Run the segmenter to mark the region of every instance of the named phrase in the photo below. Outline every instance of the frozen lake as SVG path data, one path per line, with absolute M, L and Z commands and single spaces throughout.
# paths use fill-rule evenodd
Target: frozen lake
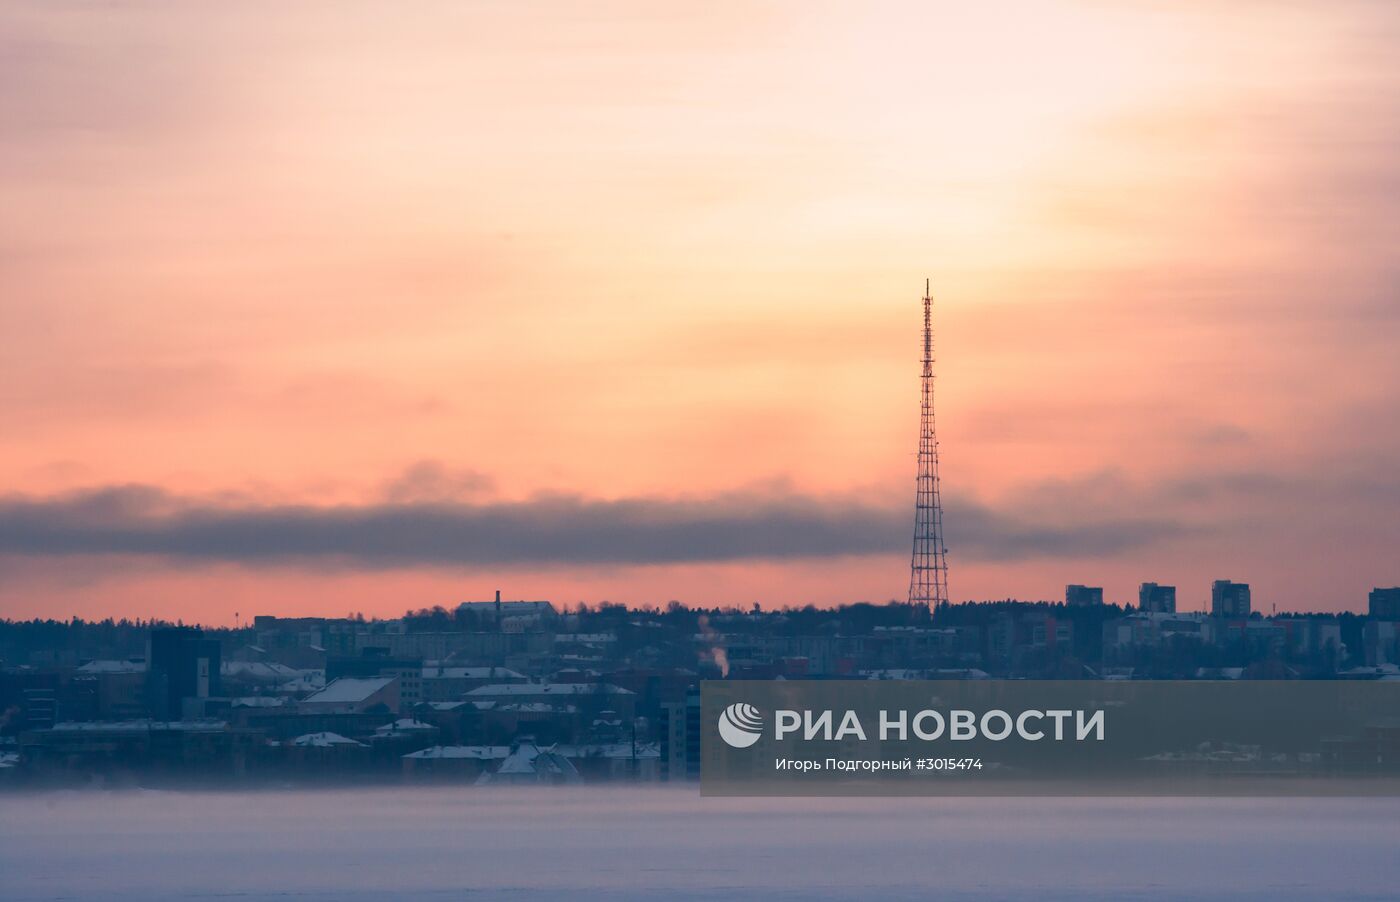
M 135 791 L 0 795 L 0 898 L 7 900 L 181 899 L 185 898 L 485 900 L 822 899 L 994 899 L 1019 894 L 1038 899 L 1393 899 L 1400 884 L 1400 799 L 704 799 L 693 791 L 601 787 L 552 790 L 398 789 L 231 794 Z

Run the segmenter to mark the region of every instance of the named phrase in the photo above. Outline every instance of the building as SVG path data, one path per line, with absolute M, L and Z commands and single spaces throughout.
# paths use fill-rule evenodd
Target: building
M 1244 583 L 1235 583 L 1228 580 L 1217 580 L 1212 583 L 1211 616 L 1228 619 L 1240 619 L 1249 618 L 1251 611 L 1251 594 L 1249 585 Z
M 558 619 L 558 613 L 549 601 L 502 601 L 498 590 L 494 601 L 470 601 L 459 604 L 456 610 L 456 617 L 459 622 L 466 623 L 478 629 L 493 629 L 498 632 L 522 632 L 539 629 L 544 626 L 554 624 Z
M 1227 646 L 1233 646 L 1242 650 L 1252 658 L 1265 657 L 1282 657 L 1288 638 L 1288 628 L 1281 622 L 1268 619 L 1255 619 L 1227 617 L 1225 623 L 1219 633 L 1217 641 Z
M 125 775 L 141 772 L 168 777 L 201 775 L 241 776 L 262 740 L 258 732 L 233 728 L 226 722 L 214 720 L 177 721 L 173 722 L 138 720 L 114 722 L 61 722 L 50 728 L 21 733 L 20 740 L 23 757 L 37 773 L 77 773 L 97 777 L 110 774 Z
M 303 735 L 321 732 L 332 732 L 351 737 L 369 737 L 380 726 L 393 719 L 394 715 L 382 706 L 361 712 L 353 710 L 354 705 L 335 705 L 327 704 L 304 706 L 296 703 L 272 706 L 233 705 L 229 710 L 236 726 L 257 731 L 269 739 L 280 741 L 287 741 Z
M 1000 671 L 1017 672 L 1040 669 L 1073 654 L 1074 642 L 1074 625 L 1072 620 L 1057 616 L 1045 610 L 1001 612 L 994 615 L 985 632 L 986 646 L 985 660 L 990 667 Z
M 220 695 L 221 649 L 218 640 L 205 638 L 201 630 L 192 627 L 153 628 L 148 639 L 147 670 L 151 712 L 156 719 L 170 721 L 203 716 L 203 705 L 210 697 Z
M 1103 588 L 1072 584 L 1065 587 L 1065 603 L 1069 606 L 1101 606 L 1103 602 Z
M 553 649 L 552 635 L 542 630 L 520 631 L 509 630 L 504 632 L 474 632 L 466 631 L 412 632 L 401 634 L 387 634 L 365 637 L 366 642 L 372 641 L 373 647 L 386 649 L 390 656 L 402 658 L 419 658 L 425 660 L 451 660 L 465 663 L 490 664 L 518 669 L 527 662 L 551 654 Z
M 421 672 L 422 702 L 444 702 L 461 700 L 467 692 L 490 684 L 521 684 L 527 682 L 527 678 L 519 672 L 503 667 L 481 666 L 454 666 L 432 663 L 423 665 Z
M 35 729 L 49 727 L 59 720 L 66 719 L 58 709 L 58 692 L 61 677 L 55 672 L 42 672 L 27 668 L 22 669 L 0 667 L 0 734 L 9 734 L 21 729 Z
M 510 755 L 512 748 L 508 745 L 451 745 L 430 747 L 404 755 L 401 760 L 405 776 L 417 779 L 439 779 L 470 782 L 487 773 Z
M 1400 621 L 1400 587 L 1392 587 L 1390 588 L 1373 588 L 1369 594 L 1369 615 L 1373 620 Z
M 572 784 L 581 783 L 582 779 L 572 762 L 552 746 L 541 748 L 530 741 L 522 741 L 513 745 L 509 754 L 494 771 L 486 771 L 475 781 L 479 784 L 538 785 Z
M 658 743 L 633 742 L 590 743 L 573 745 L 559 744 L 552 750 L 562 755 L 571 763 L 586 783 L 613 780 L 640 781 L 654 781 L 659 779 L 660 749 Z
M 577 706 L 570 704 L 531 702 L 499 703 L 487 701 L 471 703 L 478 713 L 478 737 L 491 742 L 512 740 L 523 735 L 529 735 L 540 741 L 553 742 L 569 740 L 580 736 L 582 724 L 587 722 L 591 715 L 582 714 Z
M 332 657 L 327 660 L 326 679 L 331 681 L 345 677 L 368 679 L 379 677 L 389 677 L 398 679 L 400 702 L 405 707 L 410 707 L 426 700 L 423 696 L 422 684 L 423 658 L 409 656 L 401 657 L 391 656 L 387 647 L 364 647 L 359 656 Z
M 410 717 L 397 719 L 390 723 L 379 726 L 375 730 L 375 739 L 387 739 L 410 736 L 421 739 L 425 737 L 431 739 L 436 738 L 441 731 L 436 725 L 424 722 Z
M 345 677 L 331 682 L 299 703 L 299 707 L 303 712 L 350 713 L 362 713 L 375 709 L 397 714 L 400 710 L 399 679 L 391 677 L 353 678 Z
M 1184 614 L 1140 611 L 1128 616 L 1107 621 L 1103 625 L 1103 648 L 1106 656 L 1119 655 L 1135 647 L 1158 646 L 1181 640 L 1210 644 L 1216 641 L 1215 625 L 1204 615 L 1196 612 Z
M 1149 613 L 1165 613 L 1172 614 L 1176 613 L 1176 588 L 1172 586 L 1160 585 L 1154 582 L 1145 582 L 1140 585 L 1139 592 L 1139 611 Z
M 329 748 L 337 746 L 357 747 L 364 748 L 365 744 L 348 738 L 335 732 L 324 731 L 299 736 L 285 743 L 291 747 L 304 748 Z
M 1335 617 L 1274 617 L 1271 622 L 1284 629 L 1284 649 L 1292 659 L 1314 660 L 1332 670 L 1345 658 L 1346 648 L 1342 640 L 1341 625 Z
M 75 680 L 90 680 L 94 689 L 95 701 L 92 719 L 116 721 L 139 719 L 147 713 L 147 668 L 144 660 L 99 660 L 88 661 L 76 669 Z M 65 711 L 64 720 L 84 719 Z
M 575 705 L 579 710 L 610 709 L 628 719 L 634 717 L 636 694 L 620 687 L 603 683 L 503 683 L 482 686 L 466 693 L 465 698 L 473 702 L 493 702 L 499 705 L 532 703 L 556 706 Z
M 1373 619 L 1365 624 L 1363 631 L 1363 655 L 1366 666 L 1375 667 L 1400 663 L 1400 621 Z
M 56 688 L 35 687 L 23 689 L 20 709 L 23 713 L 23 725 L 29 728 L 40 728 L 51 727 L 57 722 L 59 705 Z
M 352 655 L 356 653 L 360 638 L 370 632 L 367 623 L 347 618 L 285 618 L 261 615 L 254 618 L 257 646 L 265 654 L 280 662 L 299 667 L 311 667 L 323 662 L 326 655 Z
M 667 781 L 698 781 L 700 774 L 701 713 L 700 694 L 697 689 L 686 693 L 685 701 L 664 703 L 661 707 L 659 733 L 661 738 L 660 761 L 660 779 Z
M 494 777 L 481 782 L 541 782 L 521 776 L 529 773 L 541 750 L 538 743 L 524 741 L 513 745 L 480 745 L 434 746 L 404 755 L 401 760 L 405 776 L 417 779 L 441 779 L 468 783 L 486 774 L 499 774 L 507 759 L 516 756 L 517 763 L 506 770 L 506 779 Z M 603 743 L 575 745 L 556 745 L 543 749 L 565 758 L 585 781 L 627 780 L 657 780 L 659 753 L 656 743 Z M 515 777 L 511 777 L 511 769 L 516 771 Z M 578 782 L 567 779 L 561 782 Z
M 342 778 L 369 770 L 373 762 L 372 750 L 368 745 L 333 731 L 319 731 L 301 735 L 281 743 L 277 749 L 280 753 L 280 764 L 305 778 L 322 780 Z

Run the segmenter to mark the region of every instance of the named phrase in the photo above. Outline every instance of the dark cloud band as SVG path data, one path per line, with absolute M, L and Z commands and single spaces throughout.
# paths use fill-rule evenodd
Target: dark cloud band
M 612 501 L 556 496 L 506 503 L 398 503 L 329 507 L 228 504 L 183 498 L 146 486 L 121 486 L 43 498 L 15 496 L 0 500 L 0 554 L 34 557 L 99 554 L 147 556 L 251 565 L 335 563 L 368 569 L 434 566 L 547 564 L 634 565 L 908 553 L 911 513 L 854 502 L 790 496 L 728 495 L 708 500 L 637 499 Z M 1171 523 L 1146 521 L 1028 523 L 985 507 L 963 504 L 948 510 L 951 545 L 966 560 L 1012 561 L 1049 555 L 1109 556 L 1176 535 L 1183 529 Z

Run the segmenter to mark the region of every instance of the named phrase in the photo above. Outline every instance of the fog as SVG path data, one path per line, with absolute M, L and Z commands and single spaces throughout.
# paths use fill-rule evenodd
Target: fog
M 1125 899 L 1163 895 L 1208 899 L 1390 898 L 1400 879 L 1400 858 L 1394 854 L 1400 799 L 713 799 L 688 790 L 608 787 L 495 791 L 457 788 L 245 793 L 69 792 L 0 795 L 0 898 L 18 900 L 168 899 L 236 896 L 242 899 L 398 899 L 609 900 L 861 899 L 996 898 L 1023 891 L 1042 899 Z

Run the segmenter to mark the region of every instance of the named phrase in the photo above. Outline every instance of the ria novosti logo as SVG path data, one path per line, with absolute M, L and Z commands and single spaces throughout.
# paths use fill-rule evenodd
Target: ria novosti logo
M 878 740 L 882 742 L 909 742 L 911 729 L 915 739 L 922 741 L 1006 740 L 1014 735 L 1025 742 L 1105 740 L 1105 709 L 1091 709 L 1027 709 L 1022 711 L 953 709 L 945 711 L 925 709 L 913 713 L 899 709 L 878 711 Z M 867 728 L 855 710 L 774 709 L 774 741 L 829 742 L 867 741 Z M 766 724 L 762 710 L 748 703 L 736 702 L 721 710 L 717 723 L 719 735 L 730 748 L 745 749 L 758 743 Z
M 718 719 L 718 732 L 726 744 L 733 748 L 739 749 L 748 748 L 757 742 L 761 736 L 763 728 L 763 715 L 759 709 L 746 703 L 733 703 L 723 710 Z

